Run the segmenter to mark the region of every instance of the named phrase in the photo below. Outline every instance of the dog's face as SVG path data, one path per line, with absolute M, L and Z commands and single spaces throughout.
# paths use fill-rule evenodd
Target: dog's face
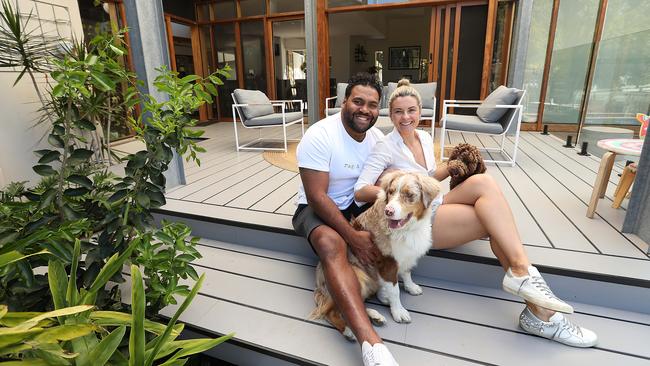
M 427 212 L 430 208 L 433 201 L 438 195 L 440 191 L 440 185 L 438 181 L 433 178 L 413 173 L 396 171 L 385 175 L 381 180 L 381 184 L 382 192 L 378 195 L 378 200 L 384 200 L 386 204 L 384 212 L 387 220 L 389 228 L 393 230 L 402 229 L 411 223 L 421 219 Z

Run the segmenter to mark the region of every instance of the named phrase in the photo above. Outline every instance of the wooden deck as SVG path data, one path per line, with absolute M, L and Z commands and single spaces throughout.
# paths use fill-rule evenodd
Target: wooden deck
M 590 349 L 576 349 L 526 334 L 517 325 L 517 318 L 524 306 L 521 301 L 500 290 L 460 284 L 423 277 L 413 277 L 425 290 L 421 296 L 402 295 L 403 305 L 411 312 L 412 324 L 399 324 L 394 322 L 387 307 L 372 299 L 367 304 L 387 317 L 387 324 L 375 328 L 402 365 L 464 365 L 469 364 L 492 365 L 588 365 L 640 365 L 650 363 L 650 351 L 646 346 L 650 328 L 650 315 L 572 302 L 577 312 L 570 318 L 599 333 L 599 345 Z M 315 258 L 203 239 L 197 248 L 204 257 L 194 263 L 197 272 L 206 274 L 207 279 L 200 293 L 180 319 L 192 330 L 208 336 L 236 331 L 236 344 L 244 348 L 261 347 L 262 351 L 292 364 L 311 365 L 360 365 L 359 347 L 347 341 L 328 323 L 307 318 L 313 307 Z M 254 365 L 263 363 L 246 361 L 241 350 L 228 358 L 219 347 L 211 351 L 217 356 L 235 364 Z M 178 306 L 170 306 L 161 312 L 170 318 Z
M 605 275 L 620 283 L 650 282 L 650 259 L 648 255 L 648 244 L 635 235 L 621 232 L 627 201 L 620 210 L 611 208 L 612 198 L 622 167 L 619 163 L 613 170 L 607 189 L 606 198 L 600 201 L 594 219 L 589 219 L 585 215 L 599 163 L 598 157 L 577 155 L 576 150 L 562 147 L 562 141 L 554 137 L 526 131 L 521 136 L 516 167 L 489 165 L 488 171 L 499 183 L 513 210 L 524 244 L 532 262 L 550 269 L 567 269 L 580 272 L 584 278 L 599 278 Z M 235 152 L 232 123 L 218 123 L 205 128 L 207 140 L 199 143 L 209 151 L 201 156 L 201 166 L 186 162 L 187 185 L 177 187 L 167 193 L 166 211 L 181 212 L 188 216 L 205 217 L 225 222 L 233 222 L 273 228 L 282 232 L 292 233 L 291 217 L 295 208 L 295 197 L 300 178 L 298 174 L 272 165 L 264 160 L 261 152 Z M 453 251 L 455 253 L 494 259 L 487 242 L 477 241 Z M 452 143 L 467 142 L 480 146 L 495 146 L 498 142 L 492 137 L 453 133 L 448 136 Z M 300 126 L 290 126 L 290 137 L 300 138 Z M 239 130 L 244 139 L 256 136 L 256 132 Z M 281 129 L 276 129 L 275 136 L 281 136 Z M 511 147 L 513 141 L 510 137 L 507 142 Z

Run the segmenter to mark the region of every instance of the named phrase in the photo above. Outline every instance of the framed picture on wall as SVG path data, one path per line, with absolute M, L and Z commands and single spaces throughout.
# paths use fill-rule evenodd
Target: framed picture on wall
M 420 61 L 420 46 L 412 46 L 408 47 L 389 47 L 389 62 L 388 69 L 418 69 Z

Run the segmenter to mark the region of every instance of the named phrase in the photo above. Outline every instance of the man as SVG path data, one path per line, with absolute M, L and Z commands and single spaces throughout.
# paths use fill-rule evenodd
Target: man
M 355 230 L 349 223 L 351 215 L 357 216 L 363 211 L 354 201 L 354 186 L 361 172 L 366 158 L 376 143 L 384 136 L 374 125 L 378 117 L 382 88 L 375 77 L 365 73 L 359 73 L 349 80 L 340 114 L 336 114 L 310 127 L 298 146 L 297 155 L 302 183 L 298 193 L 298 206 L 293 218 L 293 225 L 297 233 L 307 238 L 321 261 L 329 290 L 356 339 L 362 346 L 362 357 L 365 365 L 398 365 L 375 331 L 367 316 L 357 280 L 347 259 L 348 246 L 361 262 L 370 263 L 378 259 L 380 254 L 368 232 Z

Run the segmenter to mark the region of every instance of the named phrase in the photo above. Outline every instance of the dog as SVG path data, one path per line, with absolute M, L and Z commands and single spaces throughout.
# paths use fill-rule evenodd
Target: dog
M 383 256 L 375 265 L 365 266 L 348 249 L 348 259 L 359 282 L 362 300 L 376 294 L 381 302 L 390 306 L 391 315 L 396 322 L 411 322 L 410 314 L 401 304 L 399 291 L 398 276 L 402 278 L 405 290 L 412 295 L 422 295 L 422 288 L 411 279 L 411 271 L 418 259 L 427 253 L 432 244 L 431 227 L 432 205 L 440 192 L 440 183 L 433 178 L 413 173 L 397 171 L 386 174 L 381 180 L 381 190 L 374 204 L 358 217 L 351 220 L 351 224 L 355 229 L 369 231 L 373 236 L 373 240 Z M 349 340 L 354 341 L 355 337 L 337 308 L 327 288 L 322 267 L 319 262 L 316 271 L 316 288 L 314 294 L 316 307 L 310 315 L 311 319 L 326 319 Z M 383 325 L 387 320 L 374 309 L 366 308 L 367 315 L 375 325 Z
M 450 174 L 450 190 L 456 187 L 472 175 L 484 173 L 487 169 L 481 154 L 477 147 L 473 145 L 465 143 L 461 143 L 454 148 L 447 163 L 447 167 Z

